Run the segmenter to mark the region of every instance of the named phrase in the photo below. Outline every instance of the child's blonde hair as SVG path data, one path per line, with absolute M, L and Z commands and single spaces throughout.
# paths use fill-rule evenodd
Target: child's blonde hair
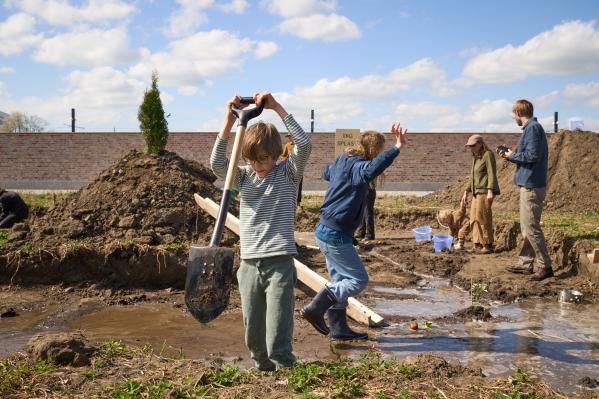
M 448 209 L 444 209 L 439 211 L 437 218 L 440 223 L 445 223 L 445 224 L 449 223 L 452 214 L 452 210 Z
M 283 151 L 281 138 L 279 132 L 273 124 L 260 121 L 257 123 L 248 127 L 246 131 L 242 148 L 242 157 L 247 160 L 256 161 L 261 154 L 264 153 L 275 160 L 279 158 Z
M 354 146 L 347 149 L 346 152 L 349 156 L 362 156 L 365 160 L 370 160 L 377 156 L 384 148 L 385 144 L 385 139 L 384 135 L 376 131 L 366 131 L 360 135 L 359 139 Z M 383 172 L 374 181 L 374 185 L 378 186 L 383 184 L 385 176 Z

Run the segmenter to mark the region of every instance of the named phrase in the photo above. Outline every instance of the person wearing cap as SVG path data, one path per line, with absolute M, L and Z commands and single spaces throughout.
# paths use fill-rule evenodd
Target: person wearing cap
M 492 253 L 494 249 L 494 236 L 492 214 L 491 208 L 495 196 L 500 194 L 499 186 L 496 171 L 496 162 L 493 152 L 488 148 L 480 134 L 473 134 L 468 140 L 466 144 L 471 150 L 473 157 L 471 172 L 467 187 L 461 200 L 463 205 L 467 204 L 469 199 L 469 195 L 472 194 L 472 200 L 470 214 L 470 219 L 472 235 L 472 240 L 474 245 L 473 252 L 484 254 Z

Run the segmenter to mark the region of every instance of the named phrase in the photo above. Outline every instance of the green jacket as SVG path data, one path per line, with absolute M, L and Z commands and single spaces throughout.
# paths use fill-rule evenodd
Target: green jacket
M 488 189 L 491 189 L 495 195 L 501 194 L 496 173 L 496 162 L 493 153 L 488 149 L 482 156 L 481 158 L 474 158 L 471 172 L 467 189 L 467 191 L 476 194 L 486 194 Z

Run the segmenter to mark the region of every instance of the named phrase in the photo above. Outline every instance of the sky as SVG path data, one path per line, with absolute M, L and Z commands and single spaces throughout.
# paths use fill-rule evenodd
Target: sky
M 519 130 L 511 118 L 512 102 L 523 97 L 533 102 L 536 115 L 548 131 L 553 131 L 553 113 L 559 111 L 559 128 L 568 128 L 570 120 L 582 120 L 586 130 L 599 130 L 599 0 L 503 0 L 497 1 L 389 0 L 0 0 L 0 110 L 8 113 L 18 111 L 46 119 L 49 131 L 70 131 L 71 107 L 76 109 L 78 131 L 140 131 L 136 113 L 155 69 L 158 73 L 160 91 L 170 131 L 219 131 L 228 99 L 236 94 L 244 96 L 267 90 L 308 130 L 310 126 L 310 110 L 315 109 L 315 131 L 333 131 L 339 127 L 387 131 L 395 120 L 412 131 L 483 132 Z M 260 119 L 283 126 L 274 113 L 266 110 Z

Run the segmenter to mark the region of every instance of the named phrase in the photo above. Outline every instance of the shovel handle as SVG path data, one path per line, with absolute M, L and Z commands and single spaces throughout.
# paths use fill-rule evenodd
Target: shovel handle
M 237 166 L 241 153 L 241 149 L 244 135 L 248 121 L 253 118 L 261 114 L 264 107 L 264 102 L 263 102 L 250 109 L 238 109 L 232 105 L 231 111 L 238 117 L 239 121 L 225 181 L 224 189 L 214 231 L 210 243 L 209 247 L 218 247 L 221 239 L 228 211 L 233 184 L 237 170 Z M 254 104 L 255 100 L 251 97 L 241 97 L 241 102 L 245 104 Z

